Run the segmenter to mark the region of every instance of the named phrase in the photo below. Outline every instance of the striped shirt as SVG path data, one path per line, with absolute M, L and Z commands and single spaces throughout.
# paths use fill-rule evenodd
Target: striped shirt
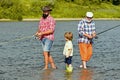
M 41 18 L 39 23 L 39 27 L 38 27 L 41 32 L 45 32 L 46 31 L 51 30 L 55 31 L 55 27 L 56 23 L 54 19 L 52 19 L 54 18 L 49 15 L 46 19 Z M 47 38 L 51 40 L 54 40 L 54 31 L 52 34 L 44 35 L 43 35 L 41 39 L 43 38 Z
M 85 34 L 92 35 L 93 32 L 97 32 L 95 30 L 95 22 L 93 21 L 89 23 L 87 23 L 86 19 L 83 19 L 79 22 L 78 27 L 78 36 L 79 34 L 78 42 L 80 42 L 87 43 L 87 44 L 92 42 L 92 39 L 88 39 L 87 37 L 82 34 Z

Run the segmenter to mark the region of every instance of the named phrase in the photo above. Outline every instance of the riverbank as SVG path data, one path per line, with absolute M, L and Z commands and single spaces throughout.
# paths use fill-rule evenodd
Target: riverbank
M 56 18 L 54 19 L 59 21 L 61 20 L 65 21 L 63 20 L 69 20 L 67 21 L 72 20 L 81 20 L 83 18 Z M 120 20 L 120 18 L 94 18 L 94 20 Z M 16 21 L 18 20 L 5 19 L 0 19 L 0 22 L 11 22 Z M 29 19 L 24 19 L 21 21 L 39 21 L 40 19 L 35 18 L 37 19 L 33 19 L 27 18 Z

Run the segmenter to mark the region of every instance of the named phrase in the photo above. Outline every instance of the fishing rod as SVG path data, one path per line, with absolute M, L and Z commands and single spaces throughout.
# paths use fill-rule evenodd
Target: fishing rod
M 96 34 L 98 35 L 102 34 L 115 28 L 120 27 L 120 25 L 116 25 L 118 26 L 115 26 L 111 28 L 105 30 L 98 33 Z M 95 39 L 98 39 L 98 36 L 96 36 Z

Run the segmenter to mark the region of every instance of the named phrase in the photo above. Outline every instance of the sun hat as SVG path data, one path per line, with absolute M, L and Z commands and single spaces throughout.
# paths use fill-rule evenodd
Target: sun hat
M 52 11 L 52 8 L 51 10 L 49 6 L 44 6 L 42 9 L 43 13 L 45 11 Z
M 93 17 L 93 13 L 91 12 L 86 12 L 86 16 L 89 17 Z

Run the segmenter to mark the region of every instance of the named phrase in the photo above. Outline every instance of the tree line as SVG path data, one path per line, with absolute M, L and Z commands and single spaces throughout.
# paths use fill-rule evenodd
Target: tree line
M 99 4 L 103 2 L 109 2 L 113 4 L 114 5 L 119 5 L 120 4 L 120 0 L 64 0 L 70 2 L 74 2 L 82 4 L 84 4 L 89 3 L 87 4 L 91 3 L 95 3 Z

